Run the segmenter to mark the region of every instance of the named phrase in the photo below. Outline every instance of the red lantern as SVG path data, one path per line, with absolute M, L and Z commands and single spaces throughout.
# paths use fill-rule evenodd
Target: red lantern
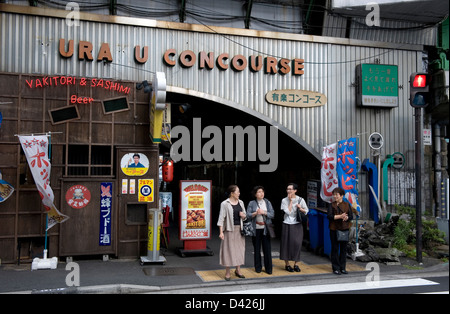
M 162 168 L 163 181 L 165 182 L 169 182 L 173 181 L 173 161 L 170 159 L 165 159 L 163 163 Z

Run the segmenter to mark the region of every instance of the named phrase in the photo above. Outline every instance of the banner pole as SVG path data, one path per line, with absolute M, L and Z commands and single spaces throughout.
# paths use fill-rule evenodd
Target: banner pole
M 45 233 L 45 237 L 44 254 L 44 258 L 47 258 L 47 253 L 48 233 L 48 213 L 46 213 L 46 218 Z M 49 140 L 48 153 L 48 158 L 50 162 L 51 158 L 51 132 L 45 133 Z

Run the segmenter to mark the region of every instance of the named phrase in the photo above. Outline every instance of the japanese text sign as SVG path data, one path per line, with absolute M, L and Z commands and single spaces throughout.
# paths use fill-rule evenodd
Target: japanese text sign
M 310 107 L 323 106 L 327 101 L 327 97 L 320 93 L 311 91 L 303 90 L 285 89 L 287 90 L 276 90 L 268 92 L 265 97 L 267 102 L 272 104 L 291 107 L 298 107 L 305 108 Z
M 394 65 L 368 64 L 361 64 L 356 67 L 357 86 L 358 84 L 357 93 L 357 104 L 361 106 L 384 107 L 398 107 L 398 90 L 399 86 L 398 77 L 398 66 Z
M 100 198 L 100 217 L 99 240 L 99 246 L 111 246 L 111 223 L 112 212 L 111 214 L 112 208 L 112 182 L 102 182 L 100 188 L 101 197 Z

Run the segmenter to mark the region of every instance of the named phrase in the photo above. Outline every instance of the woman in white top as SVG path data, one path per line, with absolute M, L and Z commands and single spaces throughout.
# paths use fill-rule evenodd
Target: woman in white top
M 306 215 L 309 211 L 304 199 L 296 195 L 298 187 L 296 183 L 290 183 L 287 187 L 287 197 L 282 200 L 281 208 L 284 212 L 284 219 L 282 225 L 282 229 L 280 251 L 280 259 L 285 261 L 285 269 L 290 272 L 300 272 L 301 270 L 297 264 L 300 260 L 301 249 L 303 238 L 303 226 L 301 221 L 297 221 L 297 210 Z M 294 268 L 290 266 L 289 261 L 294 261 Z

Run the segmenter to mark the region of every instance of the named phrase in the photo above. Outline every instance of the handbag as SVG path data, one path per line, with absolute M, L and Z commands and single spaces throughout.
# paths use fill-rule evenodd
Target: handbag
M 241 229 L 241 235 L 244 236 L 253 237 L 251 236 L 256 236 L 255 229 L 254 231 L 253 225 L 251 220 L 247 219 L 247 220 L 243 222 L 243 229 Z
M 274 225 L 271 223 L 267 224 L 266 223 L 268 233 L 269 233 L 270 238 L 276 238 L 275 230 L 274 229 Z
M 271 238 L 275 238 L 276 236 L 274 227 L 273 223 L 267 223 L 267 218 L 264 216 L 263 216 L 265 224 L 266 228 L 267 226 L 267 231 L 270 237 Z
M 337 240 L 339 242 L 348 242 L 349 240 L 349 230 L 336 230 Z M 339 213 L 343 210 L 341 210 L 338 205 L 338 213 Z
M 270 237 L 271 238 L 275 238 L 276 236 L 274 227 L 273 223 L 267 223 L 267 217 L 263 215 L 264 223 L 267 228 L 267 231 Z M 258 207 L 259 209 L 259 205 L 258 203 Z
M 307 217 L 307 216 L 297 208 L 296 218 L 298 222 L 302 223 L 304 220 L 306 223 Z M 300 198 L 300 202 L 302 200 L 301 196 Z
M 348 242 L 349 240 L 349 230 L 336 230 L 337 237 L 337 241 L 340 242 Z

